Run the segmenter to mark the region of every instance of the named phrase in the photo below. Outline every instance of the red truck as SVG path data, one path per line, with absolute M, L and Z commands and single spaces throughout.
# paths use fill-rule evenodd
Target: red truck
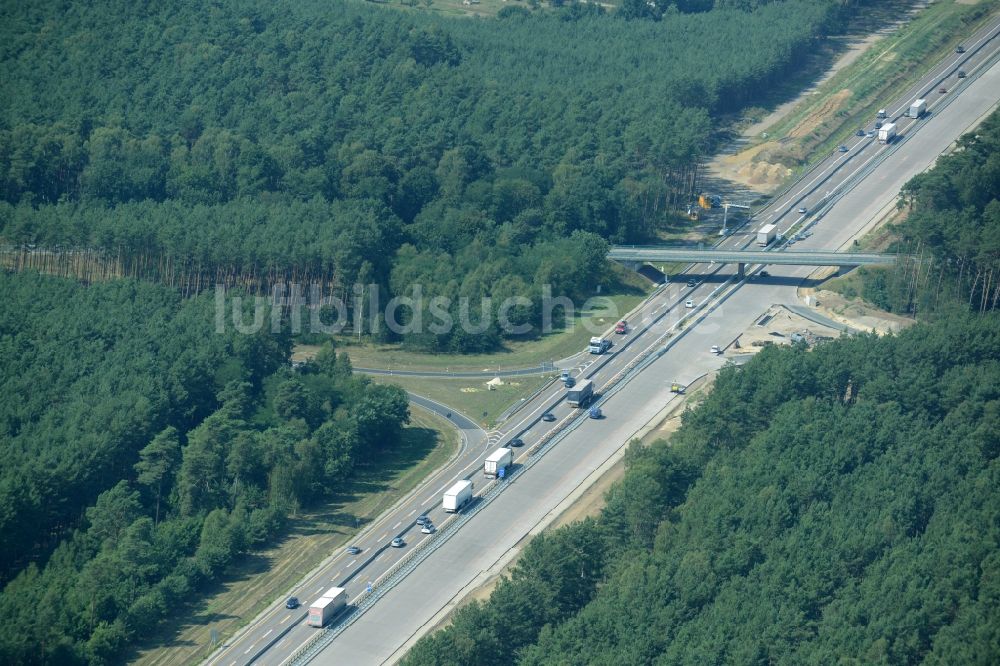
M 628 327 L 628 323 L 624 320 L 620 320 L 616 325 L 614 330 L 616 334 L 623 334 L 627 333 Z

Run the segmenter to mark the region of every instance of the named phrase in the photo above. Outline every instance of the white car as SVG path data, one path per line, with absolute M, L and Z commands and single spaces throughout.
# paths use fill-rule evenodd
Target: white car
M 711 348 L 711 353 L 716 354 L 718 354 L 717 355 L 722 353 L 722 351 L 718 345 L 712 345 Z
M 685 302 L 685 307 L 688 308 L 693 308 L 695 307 L 694 302 L 693 300 L 689 299 Z
M 394 548 L 401 548 L 405 546 L 405 543 L 403 539 L 399 537 L 393 538 L 390 545 Z
M 433 525 L 428 523 L 422 526 L 421 531 L 424 534 L 432 534 L 437 530 Z

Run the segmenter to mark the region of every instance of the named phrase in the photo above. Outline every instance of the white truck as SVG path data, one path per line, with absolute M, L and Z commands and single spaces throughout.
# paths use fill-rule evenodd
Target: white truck
M 446 512 L 453 513 L 460 511 L 472 498 L 473 488 L 472 482 L 467 480 L 462 480 L 457 482 L 443 494 L 443 507 Z
M 334 587 L 328 590 L 322 597 L 311 605 L 308 612 L 307 625 L 315 627 L 323 627 L 346 606 L 347 596 L 346 588 Z
M 612 346 L 611 340 L 600 337 L 592 337 L 590 340 L 588 349 L 591 354 L 602 354 Z
M 594 395 L 593 384 L 591 380 L 587 379 L 580 382 L 567 391 L 567 401 L 570 406 L 578 408 L 584 407 L 590 402 Z
M 496 450 L 485 460 L 484 467 L 484 475 L 488 478 L 496 478 L 501 475 L 502 471 L 509 467 L 512 462 L 512 449 L 503 447 Z
M 757 233 L 757 244 L 762 247 L 765 247 L 771 243 L 775 238 L 777 234 L 777 225 L 773 224 L 766 224 L 759 229 Z
M 890 144 L 896 136 L 896 125 L 893 123 L 889 123 L 884 125 L 879 129 L 878 138 L 879 143 L 884 144 Z
M 917 119 L 921 118 L 926 112 L 927 108 L 926 99 L 918 99 L 911 103 L 906 115 L 910 118 Z

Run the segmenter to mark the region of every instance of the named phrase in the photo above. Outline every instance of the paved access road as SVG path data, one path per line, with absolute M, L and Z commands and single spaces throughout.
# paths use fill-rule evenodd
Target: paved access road
M 734 267 L 703 266 L 692 270 L 693 288 L 683 282 L 664 286 L 630 316 L 631 332 L 618 337 L 610 355 L 582 356 L 573 373 L 605 386 L 639 356 L 668 345 L 669 350 L 601 404 L 607 418 L 591 420 L 565 404 L 563 387 L 556 381 L 512 417 L 507 425 L 483 442 L 468 442 L 456 460 L 368 528 L 359 539 L 360 555 L 337 553 L 291 592 L 307 603 L 331 585 L 345 586 L 353 600 L 406 552 L 435 535 L 423 535 L 415 524 L 416 516 L 426 513 L 439 527 L 452 519 L 440 509 L 441 492 L 456 480 L 467 477 L 483 488 L 482 461 L 495 447 L 519 436 L 527 444 L 515 451 L 523 463 L 533 446 L 554 429 L 571 422 L 576 426 L 530 469 L 449 538 L 366 613 L 356 618 L 317 659 L 317 663 L 377 664 L 399 657 L 405 648 L 462 589 L 501 558 L 552 511 L 597 468 L 615 454 L 634 433 L 675 396 L 668 391 L 673 380 L 685 383 L 725 363 L 726 356 L 709 353 L 713 344 L 725 349 L 773 303 L 795 302 L 794 288 L 811 270 L 805 267 L 770 267 L 771 276 L 740 283 L 732 281 Z M 960 65 L 969 75 L 960 88 L 940 96 L 929 95 L 930 117 L 900 124 L 901 142 L 886 147 L 865 136 L 821 163 L 747 225 L 723 241 L 722 248 L 751 246 L 757 226 L 772 221 L 785 233 L 813 223 L 801 245 L 807 249 L 839 249 L 895 198 L 895 194 L 911 176 L 925 169 L 962 131 L 994 105 L 1000 92 L 1000 67 L 982 65 L 997 56 L 999 20 L 965 42 L 966 53 L 948 58 L 890 110 L 897 117 L 915 95 L 936 87 Z M 304 625 L 305 609 L 290 611 L 277 603 L 209 661 L 213 664 L 280 664 L 319 631 Z M 681 335 L 666 336 L 682 318 L 689 318 Z M 400 549 L 387 546 L 396 535 L 408 544 Z M 557 417 L 553 424 L 539 419 L 545 411 Z M 841 199 L 840 187 L 854 187 Z M 798 207 L 807 207 L 807 215 L 798 215 Z

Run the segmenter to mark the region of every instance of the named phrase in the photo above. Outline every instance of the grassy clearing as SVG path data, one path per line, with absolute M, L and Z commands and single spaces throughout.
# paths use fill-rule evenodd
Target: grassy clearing
M 585 350 L 588 339 L 596 333 L 586 328 L 584 323 L 600 332 L 608 329 L 619 319 L 638 305 L 647 297 L 650 286 L 638 276 L 629 276 L 630 283 L 616 293 L 593 299 L 573 314 L 572 325 L 532 340 L 508 341 L 503 349 L 493 353 L 461 355 L 425 353 L 407 350 L 397 344 L 378 344 L 365 341 L 359 343 L 346 335 L 334 339 L 339 349 L 348 353 L 354 367 L 395 370 L 447 372 L 487 372 L 507 369 L 532 367 L 559 360 Z M 294 354 L 297 360 L 311 357 L 320 348 L 310 345 L 298 345 Z
M 382 457 L 378 466 L 361 470 L 340 495 L 324 506 L 303 512 L 292 519 L 284 537 L 272 547 L 244 558 L 228 572 L 228 576 L 201 600 L 178 614 L 177 620 L 157 631 L 128 661 L 153 666 L 200 662 L 212 652 L 209 646 L 211 629 L 217 630 L 221 641 L 233 634 L 276 600 L 282 597 L 304 576 L 331 554 L 348 544 L 361 527 L 373 520 L 451 458 L 459 444 L 459 434 L 444 419 L 415 408 L 400 446 Z
M 792 142 L 783 146 L 779 151 L 792 161 L 804 161 L 807 156 L 824 156 L 851 135 L 855 129 L 872 121 L 877 110 L 888 100 L 901 94 L 933 63 L 949 54 L 963 37 L 1000 6 L 999 0 L 985 0 L 973 5 L 959 3 L 953 0 L 934 3 L 918 13 L 914 19 L 887 37 L 878 41 L 855 61 L 821 85 L 813 95 L 768 129 L 769 136 L 792 138 Z M 859 30 L 868 32 L 875 26 L 898 20 L 904 10 L 904 3 L 887 3 L 876 13 L 866 12 Z M 772 161 L 780 156 L 772 153 Z
M 480 380 L 424 378 L 391 376 L 372 376 L 375 381 L 396 384 L 407 390 L 445 404 L 457 410 L 479 423 L 485 428 L 491 427 L 505 410 L 522 399 L 527 397 L 550 380 L 555 374 L 547 375 L 536 375 L 520 377 L 504 378 L 506 383 L 495 390 L 488 390 L 485 378 Z

